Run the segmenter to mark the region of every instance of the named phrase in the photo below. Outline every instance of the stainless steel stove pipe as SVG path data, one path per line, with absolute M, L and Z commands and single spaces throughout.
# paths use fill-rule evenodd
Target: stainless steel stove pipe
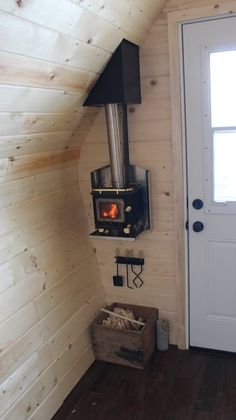
M 112 184 L 112 188 L 124 188 L 126 185 L 125 173 L 124 160 L 124 144 L 123 121 L 123 116 L 122 107 L 115 103 L 110 104 L 106 104 L 105 107 L 106 121 L 107 125 L 108 139 L 110 159 L 111 168 Z

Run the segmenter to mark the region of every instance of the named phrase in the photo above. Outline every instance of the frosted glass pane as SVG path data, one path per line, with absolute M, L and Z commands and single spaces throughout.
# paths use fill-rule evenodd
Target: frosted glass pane
M 227 51 L 212 53 L 210 55 L 210 74 L 211 96 L 211 118 L 213 127 L 217 127 L 236 126 L 236 50 L 231 51 Z
M 214 132 L 213 143 L 214 169 L 214 201 L 217 202 L 236 201 L 236 132 Z

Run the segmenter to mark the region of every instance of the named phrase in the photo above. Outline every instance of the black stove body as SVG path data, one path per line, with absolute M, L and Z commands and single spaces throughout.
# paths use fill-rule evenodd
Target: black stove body
M 99 169 L 91 173 L 92 191 L 94 218 L 96 230 L 90 236 L 112 238 L 122 238 L 134 240 L 144 231 L 150 228 L 149 189 L 148 190 L 149 181 L 148 177 L 149 173 L 145 169 L 129 165 L 129 179 L 132 179 L 126 188 L 112 188 L 111 183 L 111 170 L 110 166 Z

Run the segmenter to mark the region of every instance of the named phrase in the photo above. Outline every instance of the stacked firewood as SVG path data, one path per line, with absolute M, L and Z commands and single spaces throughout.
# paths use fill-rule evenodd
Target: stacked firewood
M 124 309 L 119 307 L 115 307 L 112 311 L 108 311 L 103 309 L 102 311 L 105 312 L 109 313 L 109 314 L 108 318 L 103 320 L 103 325 L 109 327 L 119 329 L 140 330 L 144 325 L 143 319 L 140 317 L 136 318 L 133 311 L 129 309 Z

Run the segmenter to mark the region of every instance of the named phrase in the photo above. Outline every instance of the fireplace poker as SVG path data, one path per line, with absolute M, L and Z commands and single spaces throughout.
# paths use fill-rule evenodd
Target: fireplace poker
M 126 253 L 126 275 L 127 287 L 131 289 L 134 289 L 132 288 L 134 287 L 130 286 L 129 281 L 129 257 L 132 256 L 132 251 L 127 250 Z M 130 254 L 131 251 L 131 256 Z

